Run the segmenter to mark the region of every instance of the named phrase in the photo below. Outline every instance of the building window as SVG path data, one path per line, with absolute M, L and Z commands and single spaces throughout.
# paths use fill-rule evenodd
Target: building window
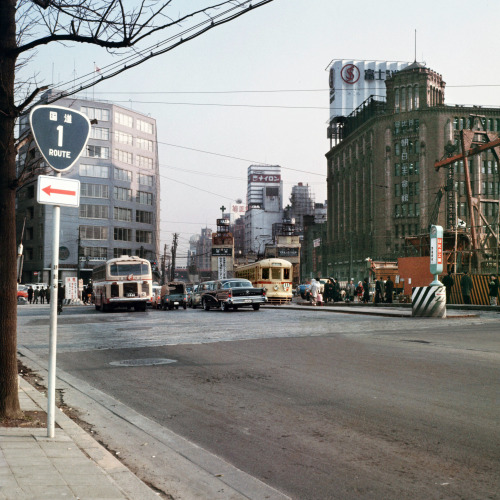
M 94 158 L 105 159 L 109 159 L 109 148 L 107 147 L 92 145 L 87 145 L 86 149 L 85 150 L 85 157 Z
M 110 114 L 109 109 L 97 108 L 87 107 L 81 106 L 80 111 L 84 114 L 91 120 L 96 119 L 99 121 L 109 121 Z
M 116 123 L 117 123 L 124 126 L 131 127 L 133 126 L 133 117 L 129 115 L 123 113 L 117 112 L 115 112 L 115 119 Z
M 153 169 L 153 159 L 148 157 L 145 157 L 140 155 L 136 155 L 136 166 L 149 169 Z
M 399 163 L 395 163 L 395 174 L 394 172 L 395 177 L 399 177 L 401 174 L 401 167 Z
M 95 184 L 86 183 L 81 183 L 81 197 L 104 198 L 109 198 L 109 188 L 107 185 Z
M 136 119 L 136 129 L 149 134 L 153 134 L 153 124 L 149 122 L 144 121 L 140 119 Z
M 401 89 L 401 112 L 405 112 L 406 110 L 406 89 L 407 88 L 403 87 Z
M 152 199 L 153 201 L 152 193 L 151 193 L 139 191 L 137 193 L 136 199 L 137 203 L 148 205 L 152 205 Z
M 413 101 L 413 90 L 411 86 L 409 87 L 408 88 L 408 111 L 411 111 L 413 107 L 414 102 Z
M 152 242 L 152 231 L 136 230 L 136 242 L 141 243 L 146 243 L 151 244 Z
M 102 260 L 107 260 L 107 247 L 84 247 L 83 250 L 83 255 L 84 257 L 95 258 Z
M 153 141 L 146 139 L 138 137 L 136 141 L 137 147 L 141 149 L 149 151 L 153 151 Z
M 395 197 L 398 197 L 398 199 L 401 195 L 401 184 L 397 183 L 399 184 L 395 184 Z
M 109 178 L 109 166 L 94 165 L 90 165 L 80 164 L 79 167 L 79 175 L 82 176 L 94 177 L 103 178 Z
M 400 217 L 401 215 L 401 205 L 395 205 L 395 217 Z
M 118 258 L 124 255 L 132 256 L 132 249 L 126 249 L 118 248 L 114 248 L 113 251 L 113 258 Z
M 127 208 L 118 207 L 114 207 L 114 219 L 127 222 L 131 222 L 132 220 L 132 210 Z
M 114 231 L 114 240 L 117 241 L 132 241 L 132 230 L 127 228 L 116 228 L 115 226 Z
M 114 179 L 123 181 L 132 182 L 132 172 L 128 170 L 122 169 L 115 167 L 114 170 Z
M 109 219 L 109 211 L 107 205 L 97 205 L 81 204 L 79 208 L 79 218 L 105 219 Z
M 153 186 L 153 176 L 149 175 L 146 175 L 139 173 L 139 184 L 149 186 Z
M 395 91 L 395 112 L 398 113 L 400 112 L 400 93 L 399 88 L 396 88 Z
M 91 131 L 90 138 L 100 140 L 109 140 L 109 130 L 108 128 L 98 127 L 91 127 Z
M 133 157 L 132 153 L 125 151 L 117 149 L 115 149 L 114 152 L 114 159 L 124 163 L 131 164 L 133 164 Z
M 98 226 L 80 226 L 80 239 L 97 240 L 106 240 L 108 237 L 108 227 Z
M 117 187 L 115 185 L 114 190 L 114 199 L 122 201 L 132 201 L 132 189 Z
M 115 140 L 120 143 L 129 145 L 133 145 L 133 137 L 131 134 L 117 130 L 116 132 L 115 130 Z
M 153 222 L 153 214 L 152 212 L 137 210 L 136 213 L 136 221 L 137 223 L 141 223 L 152 224 Z
M 394 148 L 395 155 L 399 157 L 401 153 L 401 149 L 400 144 L 399 142 L 396 142 Z

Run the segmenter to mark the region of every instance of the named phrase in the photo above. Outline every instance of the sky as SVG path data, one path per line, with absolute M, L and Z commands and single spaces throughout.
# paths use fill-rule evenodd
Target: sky
M 500 1 L 488 0 L 475 4 L 461 0 L 421 0 L 412 3 L 393 0 L 343 2 L 332 0 L 276 0 L 146 63 L 98 85 L 84 93 L 90 99 L 110 101 L 152 116 L 157 122 L 161 191 L 161 245 L 171 245 L 174 232 L 179 233 L 179 256 L 186 255 L 190 236 L 199 233 L 202 227 L 215 228 L 215 221 L 221 214 L 220 208 L 246 197 L 247 168 L 254 163 L 281 165 L 284 185 L 284 207 L 288 204 L 292 186 L 300 182 L 309 184 L 318 203 L 326 200 L 326 154 L 330 148 L 326 133 L 329 113 L 328 68 L 333 59 L 408 61 L 418 60 L 442 75 L 446 83 L 445 104 L 499 105 L 500 77 L 497 20 L 500 16 Z M 27 68 L 40 83 L 63 82 L 92 71 L 95 65 L 102 67 L 117 59 L 105 51 L 87 46 L 52 46 L 38 50 Z M 191 0 L 194 7 L 215 2 Z

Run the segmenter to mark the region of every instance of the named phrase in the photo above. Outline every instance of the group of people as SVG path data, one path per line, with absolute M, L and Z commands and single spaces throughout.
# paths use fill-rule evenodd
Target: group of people
M 50 303 L 50 287 L 44 288 L 43 287 L 32 289 L 34 288 L 30 286 L 27 291 L 28 297 L 28 302 L 31 304 L 37 304 L 39 303 L 44 304 L 46 300 L 48 305 Z
M 359 302 L 370 303 L 370 286 L 369 279 L 365 278 L 363 281 L 359 281 L 357 287 L 354 283 L 354 279 L 349 281 L 343 290 L 338 279 L 330 277 L 322 287 L 319 277 L 311 280 L 311 286 L 309 292 L 309 299 L 313 305 L 323 302 L 337 302 L 341 301 L 350 302 L 354 302 L 356 297 Z M 377 279 L 375 285 L 375 303 L 383 302 L 392 303 L 393 299 L 394 283 L 389 276 L 385 282 L 381 279 Z
M 465 270 L 463 275 L 460 279 L 460 286 L 463 302 L 465 304 L 472 304 L 471 297 L 473 289 L 473 282 L 467 270 Z M 488 292 L 490 305 L 496 306 L 497 304 L 500 285 L 498 278 L 493 274 L 491 274 L 488 283 Z M 446 303 L 451 303 L 451 292 L 455 282 L 450 269 L 450 271 L 442 278 L 442 282 L 446 290 Z

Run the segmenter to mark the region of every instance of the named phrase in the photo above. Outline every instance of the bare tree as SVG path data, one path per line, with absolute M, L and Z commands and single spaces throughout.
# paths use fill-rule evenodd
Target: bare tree
M 0 239 L 0 382 L 0 417 L 15 418 L 21 415 L 18 397 L 17 374 L 17 325 L 15 195 L 20 184 L 26 179 L 27 171 L 33 173 L 34 166 L 16 173 L 16 155 L 19 147 L 29 141 L 29 137 L 19 139 L 15 137 L 15 124 L 20 116 L 27 113 L 48 86 L 39 86 L 34 78 L 27 82 L 16 82 L 16 74 L 24 67 L 36 63 L 36 49 L 49 44 L 59 43 L 68 46 L 79 43 L 100 47 L 114 53 L 120 50 L 120 60 L 102 69 L 100 78 L 97 82 L 92 73 L 82 78 L 75 84 L 62 89 L 61 97 L 71 95 L 138 65 L 151 58 L 169 51 L 215 28 L 268 3 L 273 0 L 223 0 L 218 1 L 202 0 L 196 4 L 202 6 L 195 11 L 185 0 L 145 0 L 133 2 L 134 6 L 126 8 L 122 0 L 1 0 L 0 5 Z M 156 41 L 153 45 L 145 46 L 151 40 Z

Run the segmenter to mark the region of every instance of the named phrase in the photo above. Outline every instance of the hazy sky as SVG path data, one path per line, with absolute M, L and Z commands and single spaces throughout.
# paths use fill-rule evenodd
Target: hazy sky
M 475 4 L 462 0 L 420 0 L 414 3 L 391 0 L 344 2 L 332 0 L 275 0 L 267 5 L 213 30 L 199 38 L 87 91 L 87 97 L 111 101 L 152 116 L 157 119 L 161 183 L 161 249 L 166 242 L 170 248 L 174 231 L 180 233 L 180 255 L 186 255 L 189 237 L 206 225 L 213 228 L 221 206 L 246 197 L 246 171 L 251 163 L 281 164 L 286 206 L 292 185 L 298 182 L 310 183 L 317 202 L 326 200 L 326 153 L 329 148 L 326 131 L 329 114 L 328 76 L 326 69 L 332 59 L 365 59 L 414 61 L 416 29 L 417 33 L 417 59 L 442 75 L 446 83 L 445 103 L 499 106 L 500 75 L 497 21 L 500 17 L 500 1 L 484 0 Z M 101 67 L 114 60 L 107 52 L 83 46 L 52 48 L 41 49 L 31 63 L 30 70 L 46 83 L 63 82 L 92 71 L 94 62 Z M 212 2 L 190 1 L 195 5 Z

